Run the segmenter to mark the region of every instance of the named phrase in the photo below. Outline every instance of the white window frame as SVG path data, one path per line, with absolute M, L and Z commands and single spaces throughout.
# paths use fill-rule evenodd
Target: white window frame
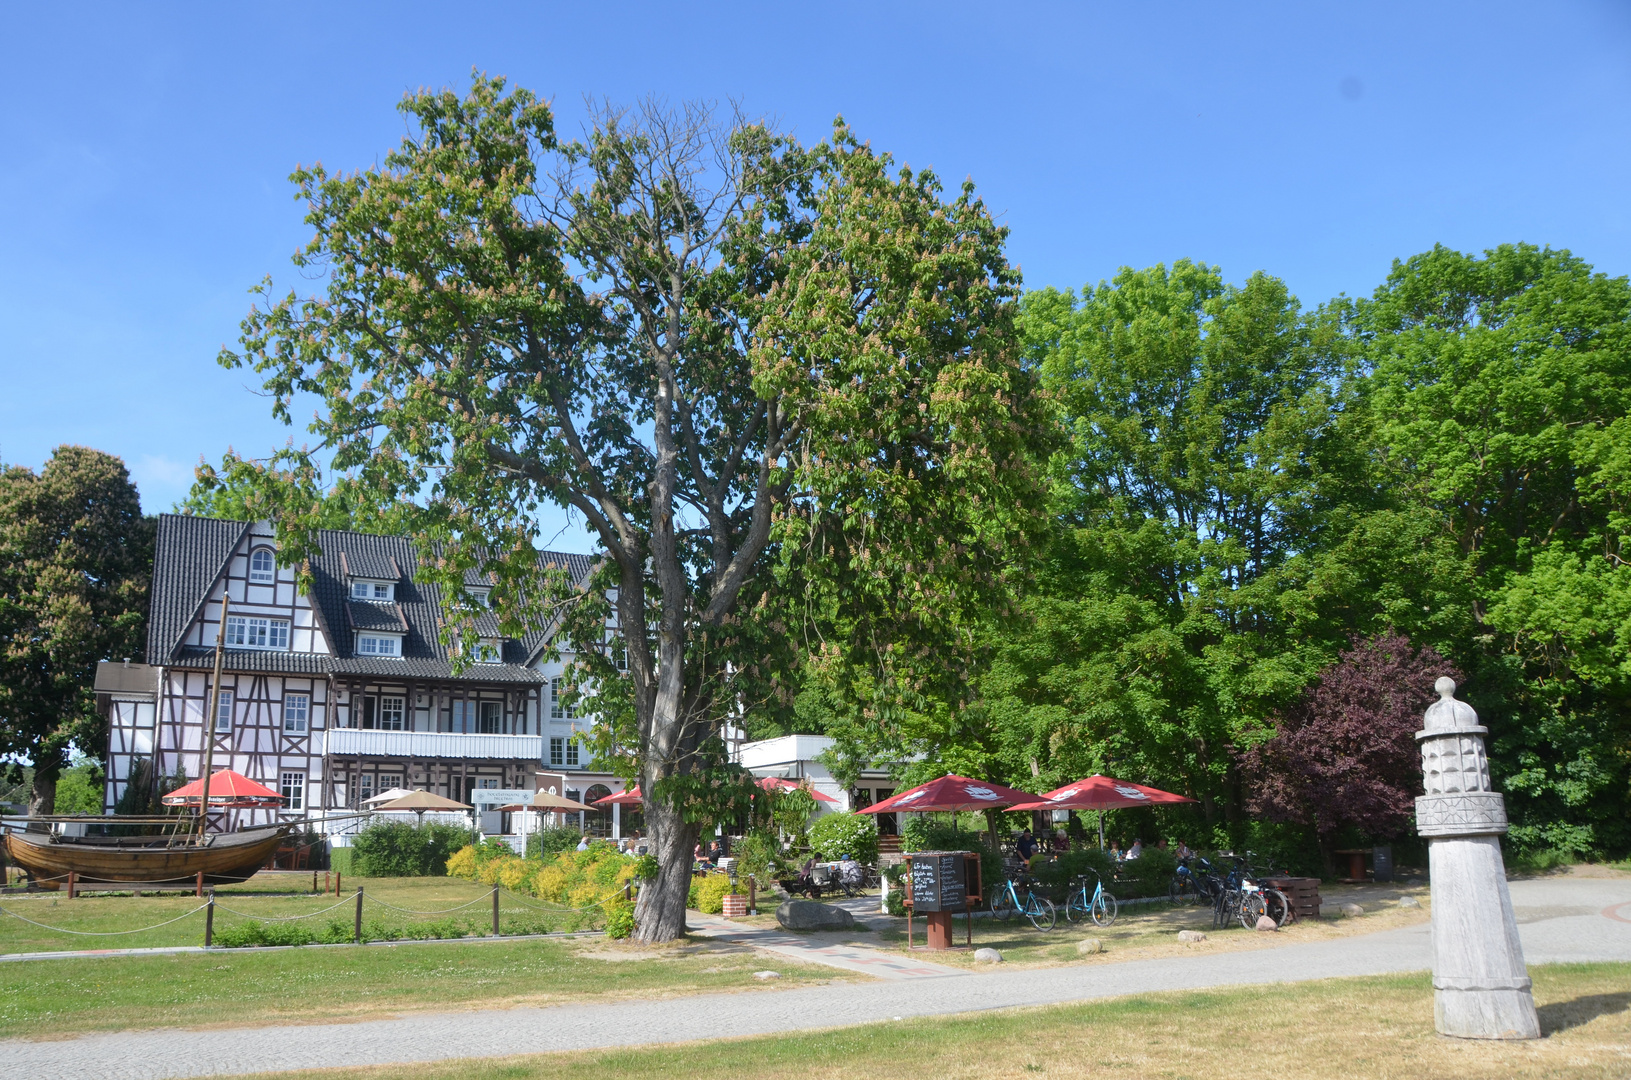
M 557 676 L 550 679 L 550 718 L 555 719 L 563 719 L 565 715 L 562 699 L 562 678 Z
M 357 808 L 361 809 L 364 801 L 372 797 L 375 793 L 374 783 L 375 779 L 373 774 L 362 773 L 358 777 Z
M 309 730 L 310 710 L 310 695 L 305 693 L 286 693 L 283 699 L 283 728 L 286 733 L 304 733 Z
M 228 615 L 224 636 L 225 644 L 232 647 L 264 651 L 288 651 L 290 646 L 290 620 L 265 616 Z
M 580 749 L 575 730 L 573 736 L 567 738 L 565 748 L 565 767 L 580 767 Z
M 251 551 L 249 558 L 248 580 L 252 583 L 261 584 L 275 584 L 276 578 L 276 565 L 275 556 L 270 548 L 264 547 L 257 547 Z M 263 556 L 267 565 L 265 569 L 258 569 L 256 564 Z
M 490 589 L 473 589 L 467 591 L 475 604 L 485 609 L 490 609 Z
M 403 774 L 395 773 L 378 773 L 379 791 L 385 791 L 394 788 L 400 788 L 404 786 L 404 778 Z
M 284 810 L 291 812 L 303 812 L 305 808 L 305 789 L 307 774 L 303 771 L 285 771 L 280 773 L 280 782 L 279 793 L 285 800 Z
M 359 632 L 356 637 L 357 642 L 356 653 L 361 656 L 401 659 L 401 635 L 397 635 Z M 380 649 L 381 645 L 386 646 L 385 650 Z
M 365 580 L 357 580 L 353 579 L 349 595 L 349 599 L 376 602 L 394 602 L 394 583 L 369 579 Z
M 404 697 L 392 695 L 381 695 L 378 699 L 375 716 L 377 730 L 401 731 L 406 729 L 406 702 Z
M 231 733 L 233 727 L 235 696 L 233 690 L 223 688 L 219 690 L 215 720 L 213 730 L 216 735 Z
M 476 725 L 477 733 L 490 734 L 501 734 L 504 722 L 502 702 L 490 700 L 477 702 L 477 710 Z M 492 730 L 486 730 L 487 719 L 490 712 L 492 719 Z
M 479 641 L 473 647 L 471 655 L 473 662 L 480 663 L 496 664 L 501 662 L 501 653 L 499 645 L 490 641 Z
M 550 764 L 556 767 L 565 766 L 565 737 L 557 736 L 551 736 L 549 742 Z

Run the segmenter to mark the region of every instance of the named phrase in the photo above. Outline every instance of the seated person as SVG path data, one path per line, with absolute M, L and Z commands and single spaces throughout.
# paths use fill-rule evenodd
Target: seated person
M 1124 857 L 1123 853 L 1117 841 L 1111 840 L 1108 851 L 1110 857 L 1118 862 L 1122 861 Z
M 1052 840 L 1052 851 L 1055 853 L 1066 853 L 1069 849 L 1069 843 L 1065 830 L 1061 829 L 1055 831 Z
M 1028 828 L 1023 830 L 1016 844 L 1016 850 L 1019 856 L 1024 862 L 1029 863 L 1037 851 L 1031 832 Z
M 1129 860 L 1138 858 L 1142 853 L 1142 841 L 1136 837 L 1132 846 L 1127 852 L 1125 857 Z

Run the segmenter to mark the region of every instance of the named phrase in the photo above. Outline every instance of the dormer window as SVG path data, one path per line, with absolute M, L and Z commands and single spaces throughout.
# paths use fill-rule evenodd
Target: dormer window
M 384 634 L 367 634 L 359 633 L 357 637 L 357 653 L 364 656 L 397 657 L 401 654 L 401 636 Z
M 474 604 L 482 608 L 490 608 L 489 595 L 489 590 L 483 589 L 467 590 Z
M 249 569 L 249 581 L 253 583 L 261 583 L 270 584 L 275 582 L 275 560 L 272 550 L 263 547 L 254 549 L 250 556 Z
M 500 663 L 501 654 L 498 642 L 483 640 L 474 645 L 471 651 L 471 659 L 477 663 Z
M 394 583 L 378 581 L 354 580 L 351 587 L 351 598 L 355 599 L 382 602 L 389 602 L 394 600 Z

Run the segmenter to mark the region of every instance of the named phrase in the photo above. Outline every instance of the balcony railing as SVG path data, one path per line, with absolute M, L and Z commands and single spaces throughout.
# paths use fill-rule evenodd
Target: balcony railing
M 377 757 L 512 760 L 541 761 L 543 747 L 542 736 L 531 735 L 445 733 L 333 728 L 325 731 L 325 752 L 329 754 Z

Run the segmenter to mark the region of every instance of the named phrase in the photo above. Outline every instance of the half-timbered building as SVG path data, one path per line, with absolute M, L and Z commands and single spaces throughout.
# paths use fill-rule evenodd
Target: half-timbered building
M 572 737 L 593 719 L 574 716 L 565 701 L 561 679 L 572 653 L 550 657 L 550 627 L 519 640 L 502 638 L 492 615 L 478 617 L 469 663 L 457 670 L 439 632 L 449 603 L 435 584 L 416 579 L 417 554 L 410 538 L 323 531 L 308 593 L 298 588 L 295 569 L 278 560 L 276 531 L 271 524 L 165 514 L 158 522 L 146 664 L 107 663 L 96 686 L 110 725 L 105 808 L 112 811 L 140 758 L 149 757 L 154 778 L 201 776 L 206 737 L 215 738 L 214 760 L 282 793 L 282 810 L 238 811 L 233 825 L 280 815 L 312 817 L 357 808 L 373 794 L 398 787 L 426 790 L 480 807 L 523 797 L 537 788 L 541 773 L 584 802 L 623 786 L 610 775 L 589 771 L 588 752 Z M 581 584 L 591 570 L 588 556 L 542 551 L 540 559 L 564 568 Z M 217 634 L 225 635 L 219 707 L 208 717 Z M 484 602 L 485 582 L 473 575 L 465 590 Z M 498 814 L 487 814 L 483 828 L 499 831 Z

